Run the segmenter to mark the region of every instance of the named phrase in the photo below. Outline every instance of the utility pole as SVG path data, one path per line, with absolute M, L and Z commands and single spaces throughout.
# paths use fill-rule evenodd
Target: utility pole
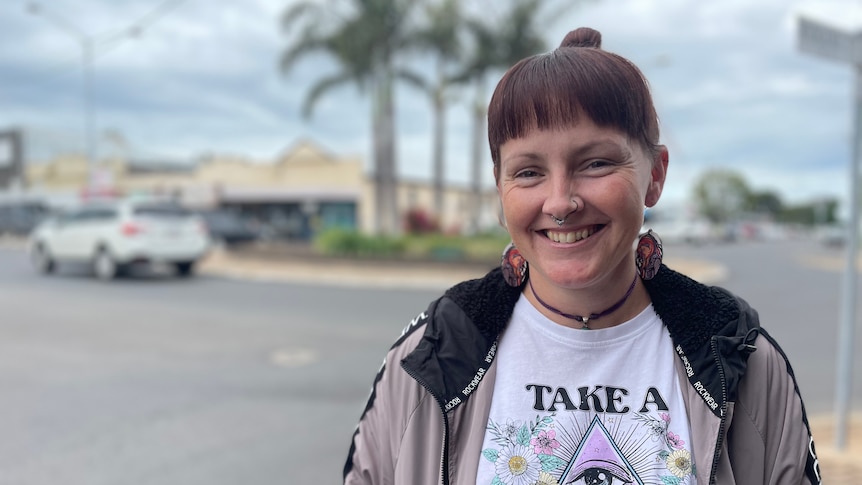
M 850 165 L 850 218 L 848 225 L 846 262 L 838 343 L 835 406 L 836 429 L 835 434 L 835 445 L 838 450 L 842 450 L 846 447 L 847 424 L 852 392 L 852 374 L 856 318 L 857 258 L 859 230 L 859 166 L 862 161 L 862 32 L 848 33 L 815 21 L 800 17 L 798 24 L 798 45 L 801 52 L 829 60 L 853 65 L 855 74 L 854 101 L 854 136 L 852 144 L 852 159 Z
M 94 38 L 84 32 L 74 24 L 48 10 L 45 10 L 39 3 L 29 3 L 27 9 L 30 14 L 42 17 L 75 39 L 81 48 L 83 75 L 84 125 L 84 142 L 88 172 L 88 186 L 92 181 L 94 166 L 97 159 L 95 129 L 95 115 L 93 93 Z
M 44 18 L 62 31 L 74 38 L 81 48 L 82 57 L 83 79 L 84 120 L 85 148 L 87 163 L 87 188 L 96 181 L 95 164 L 98 157 L 98 142 L 95 132 L 96 118 L 94 92 L 94 65 L 97 47 L 104 47 L 106 43 L 119 41 L 125 38 L 138 37 L 142 32 L 170 10 L 180 4 L 184 0 L 164 0 L 146 15 L 141 17 L 126 27 L 110 35 L 97 37 L 86 33 L 76 25 L 36 2 L 29 2 L 26 9 L 30 14 Z

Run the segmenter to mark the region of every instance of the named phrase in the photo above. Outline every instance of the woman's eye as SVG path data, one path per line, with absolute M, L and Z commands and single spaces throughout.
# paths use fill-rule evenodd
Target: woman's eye
M 523 170 L 516 173 L 515 177 L 518 178 L 530 178 L 535 177 L 539 175 L 537 171 L 531 170 Z
M 603 168 L 608 166 L 612 163 L 606 160 L 594 160 L 589 163 L 589 168 Z

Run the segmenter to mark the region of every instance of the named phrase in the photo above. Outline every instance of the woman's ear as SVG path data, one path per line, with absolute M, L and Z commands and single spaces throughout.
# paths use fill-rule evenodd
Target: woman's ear
M 644 203 L 646 207 L 652 207 L 657 204 L 662 193 L 664 184 L 666 178 L 669 159 L 669 155 L 666 145 L 659 146 L 654 158 L 650 175 L 650 181 L 647 190 Z

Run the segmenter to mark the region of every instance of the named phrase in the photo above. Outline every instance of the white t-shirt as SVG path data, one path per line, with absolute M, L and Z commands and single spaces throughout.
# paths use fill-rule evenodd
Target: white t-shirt
M 690 428 L 675 367 L 673 346 L 668 332 L 651 305 L 630 321 L 608 329 L 586 330 L 563 327 L 544 316 L 522 295 L 515 308 L 511 320 L 499 342 L 495 388 L 478 471 L 477 484 L 487 485 L 618 484 L 626 483 L 671 485 L 696 483 L 690 440 Z

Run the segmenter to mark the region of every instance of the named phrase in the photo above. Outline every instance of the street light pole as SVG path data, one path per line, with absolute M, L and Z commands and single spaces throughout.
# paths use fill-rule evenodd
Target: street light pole
M 799 18 L 798 42 L 801 51 L 824 59 L 852 65 L 854 70 L 854 134 L 850 167 L 850 210 L 848 228 L 846 262 L 842 302 L 841 323 L 839 331 L 836 371 L 835 416 L 836 422 L 835 443 L 837 450 L 842 450 L 846 447 L 847 428 L 851 397 L 853 358 L 855 343 L 857 280 L 857 260 L 859 233 L 859 175 L 859 168 L 862 161 L 862 32 L 850 33 L 804 18 Z
M 83 58 L 84 78 L 85 119 L 86 147 L 88 172 L 87 183 L 88 186 L 93 183 L 94 173 L 94 165 L 97 159 L 97 142 L 95 134 L 95 118 L 93 81 L 94 73 L 94 49 L 93 38 L 84 36 L 81 40 Z
M 30 14 L 42 17 L 69 35 L 80 45 L 82 54 L 83 83 L 84 142 L 87 165 L 87 186 L 91 184 L 94 174 L 94 167 L 97 157 L 96 148 L 94 97 L 93 89 L 94 67 L 94 38 L 88 35 L 75 25 L 48 10 L 44 10 L 39 3 L 29 3 L 27 9 Z

